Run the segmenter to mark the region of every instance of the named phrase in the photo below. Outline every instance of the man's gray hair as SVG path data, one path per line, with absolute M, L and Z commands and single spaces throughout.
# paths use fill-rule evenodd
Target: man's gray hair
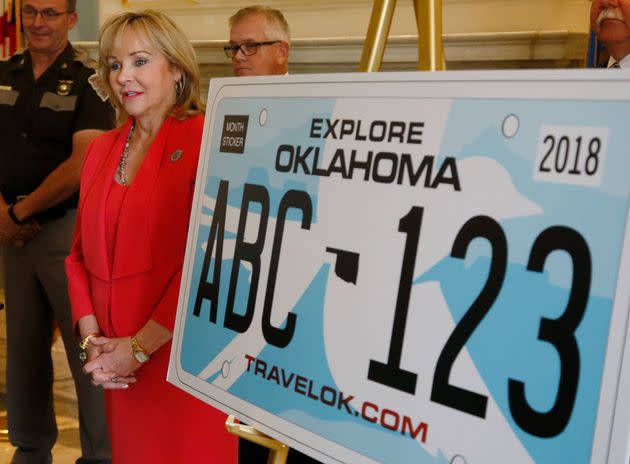
M 239 10 L 229 18 L 229 26 L 232 27 L 237 23 L 247 16 L 254 14 L 258 14 L 264 16 L 266 20 L 265 34 L 268 40 L 283 40 L 290 43 L 290 31 L 289 26 L 281 11 L 267 6 L 259 5 L 252 5 L 254 6 L 245 7 Z
M 76 0 L 67 0 L 67 11 L 73 12 L 76 11 Z

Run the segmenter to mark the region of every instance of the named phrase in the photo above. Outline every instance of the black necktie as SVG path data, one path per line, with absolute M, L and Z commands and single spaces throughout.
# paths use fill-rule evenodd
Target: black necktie
M 615 61 L 611 66 L 610 64 L 610 68 L 621 68 L 620 63 L 617 61 Z

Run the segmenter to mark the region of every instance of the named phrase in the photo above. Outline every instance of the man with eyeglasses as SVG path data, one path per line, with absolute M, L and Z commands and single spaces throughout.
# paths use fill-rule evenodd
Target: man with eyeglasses
M 226 54 L 232 61 L 233 75 L 240 76 L 273 75 L 283 75 L 288 73 L 288 66 L 290 35 L 289 27 L 283 15 L 279 10 L 263 6 L 251 6 L 239 10 L 229 19 L 230 31 L 230 44 L 224 48 Z
M 590 14 L 591 28 L 595 33 L 598 39 L 604 46 L 610 55 L 610 59 L 608 63 L 608 67 L 621 68 L 630 68 L 630 0 L 592 0 Z
M 233 75 L 238 76 L 288 75 L 288 62 L 290 46 L 290 32 L 288 24 L 283 15 L 279 10 L 264 6 L 258 5 L 242 8 L 229 18 L 230 34 L 229 45 L 224 47 L 225 55 L 232 60 Z M 239 439 L 239 464 L 266 464 L 269 452 L 266 448 L 243 439 Z M 318 461 L 291 448 L 286 464 L 314 464 Z
M 94 82 L 94 71 L 84 64 L 68 41 L 68 32 L 77 23 L 76 0 L 23 0 L 21 11 L 22 24 L 28 43 L 27 50 L 0 64 L 0 245 L 4 271 L 7 337 L 7 402 L 10 442 L 17 447 L 11 464 L 47 464 L 52 462 L 51 450 L 58 436 L 52 395 L 53 369 L 50 352 L 54 320 L 60 329 L 77 392 L 82 457 L 75 461 L 79 464 L 111 463 L 102 390 L 91 385 L 88 376 L 82 375 L 79 342 L 73 330 L 63 262 L 70 250 L 77 204 L 80 172 L 85 151 L 94 137 L 113 127 L 114 117 L 112 108 Z

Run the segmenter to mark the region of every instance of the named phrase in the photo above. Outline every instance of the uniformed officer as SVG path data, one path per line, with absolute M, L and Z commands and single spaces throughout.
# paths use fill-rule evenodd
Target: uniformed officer
M 7 330 L 7 401 L 10 441 L 17 447 L 12 464 L 52 463 L 51 453 L 57 434 L 52 397 L 53 371 L 50 352 L 53 321 L 57 321 L 65 346 L 78 395 L 82 456 L 76 463 L 111 463 L 102 391 L 92 386 L 87 376 L 82 375 L 78 340 L 73 333 L 64 266 L 64 260 L 70 249 L 77 202 L 80 173 L 84 152 L 93 138 L 113 126 L 113 109 L 99 95 L 92 71 L 81 61 L 68 41 L 68 32 L 77 23 L 76 0 L 23 0 L 21 14 L 29 49 L 0 64 L 0 238 L 4 263 Z

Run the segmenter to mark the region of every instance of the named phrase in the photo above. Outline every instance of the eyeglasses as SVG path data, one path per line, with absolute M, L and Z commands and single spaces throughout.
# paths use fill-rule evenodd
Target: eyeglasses
M 258 47 L 268 45 L 272 45 L 276 43 L 281 42 L 279 39 L 274 41 L 250 42 L 246 42 L 242 44 L 238 45 L 234 45 L 226 46 L 224 48 L 225 53 L 228 58 L 232 58 L 235 57 L 239 50 L 246 56 L 250 56 L 256 54 Z
M 39 10 L 29 6 L 27 6 L 22 8 L 22 17 L 29 20 L 35 20 L 38 15 L 40 15 L 44 21 L 51 22 L 55 20 L 60 16 L 64 14 L 72 13 L 74 11 L 65 11 L 59 12 L 54 10 L 50 8 Z

